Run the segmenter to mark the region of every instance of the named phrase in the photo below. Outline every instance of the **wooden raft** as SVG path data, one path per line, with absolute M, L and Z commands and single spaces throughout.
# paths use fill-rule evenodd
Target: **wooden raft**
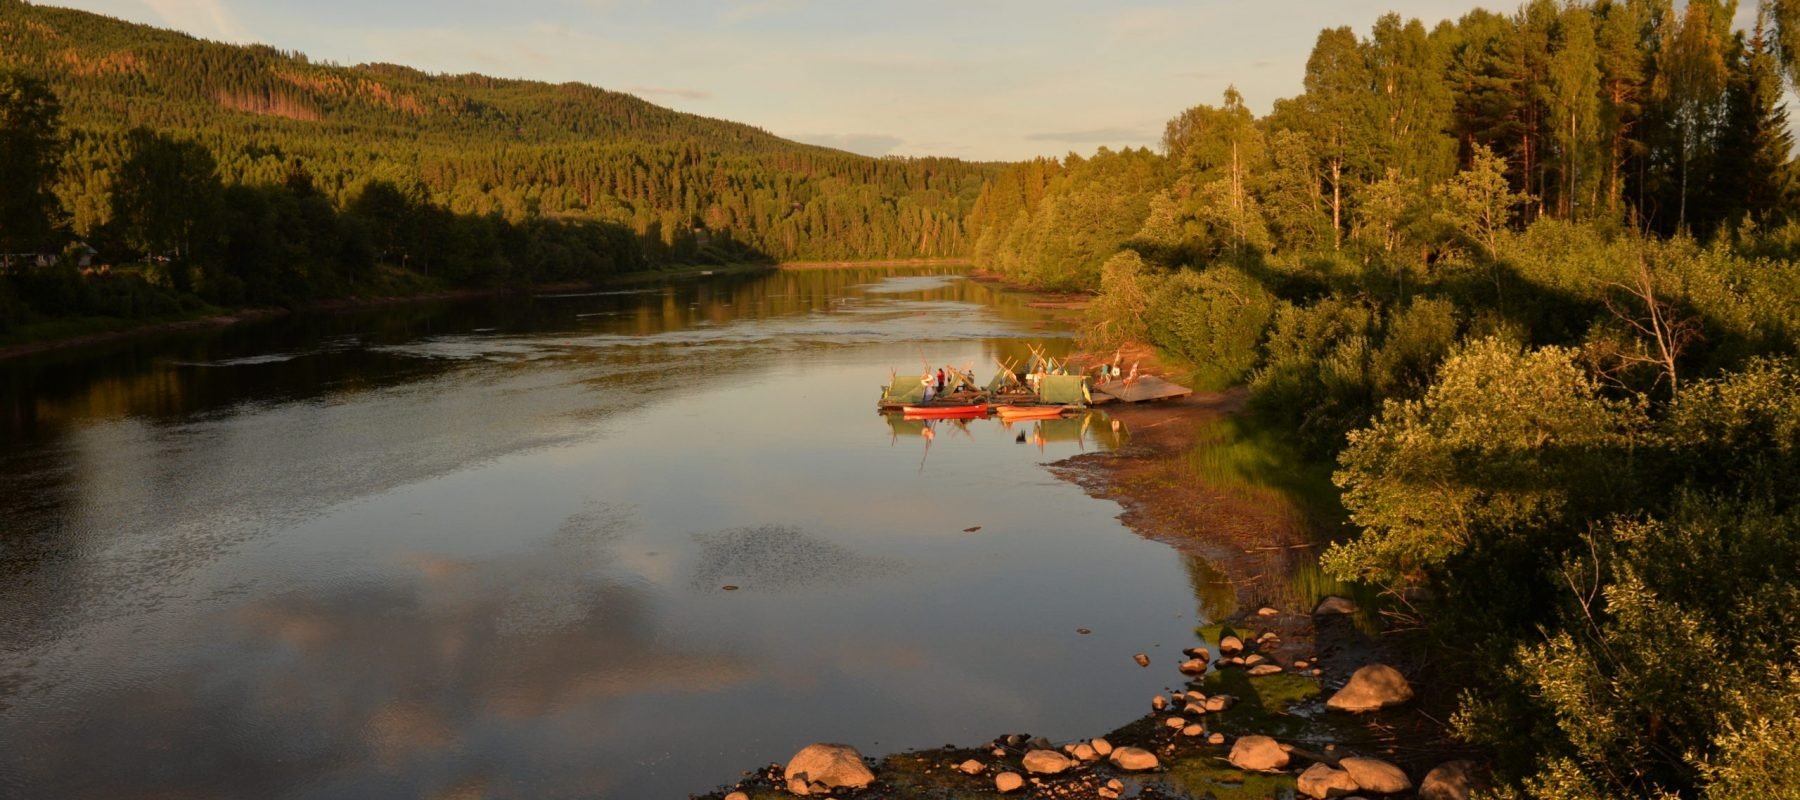
M 1142 376 L 1128 384 L 1121 382 L 1110 382 L 1102 386 L 1092 387 L 1090 391 L 1096 404 L 1100 404 L 1110 400 L 1134 403 L 1161 400 L 1183 397 L 1193 394 L 1191 389 L 1154 376 Z

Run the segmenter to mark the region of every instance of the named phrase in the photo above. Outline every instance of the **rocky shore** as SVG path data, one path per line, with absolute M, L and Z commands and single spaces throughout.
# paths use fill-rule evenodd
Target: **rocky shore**
M 1378 617 L 1349 597 L 1311 598 L 1293 585 L 1296 571 L 1313 562 L 1320 533 L 1302 508 L 1172 473 L 1202 439 L 1206 426 L 1239 412 L 1247 395 L 1237 392 L 1196 395 L 1185 400 L 1108 409 L 1130 435 L 1130 444 L 1118 452 L 1083 455 L 1052 466 L 1056 474 L 1122 506 L 1122 519 L 1134 530 L 1208 562 L 1222 578 L 1232 613 L 1196 631 L 1196 642 L 1176 660 L 1139 653 L 1120 653 L 1147 669 L 1168 670 L 1170 690 L 1146 699 L 1144 717 L 1093 738 L 1055 742 L 1023 732 L 1005 733 L 982 745 L 906 752 L 871 760 L 847 745 L 816 744 L 704 797 L 710 800 L 771 800 L 795 797 L 883 800 L 938 798 L 1206 798 L 1237 800 L 1268 797 L 1467 798 L 1482 771 L 1442 736 L 1441 693 L 1416 692 L 1407 655 L 1382 640 Z

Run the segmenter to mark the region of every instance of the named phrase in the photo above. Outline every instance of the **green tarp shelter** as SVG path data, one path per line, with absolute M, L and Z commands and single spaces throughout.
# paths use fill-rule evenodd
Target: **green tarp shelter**
M 1081 375 L 1043 375 L 1039 387 L 1039 400 L 1044 403 L 1070 405 L 1087 405 L 1091 400 L 1086 385 L 1086 377 Z
M 884 403 L 918 404 L 923 401 L 925 388 L 921 376 L 901 374 L 894 377 L 890 385 L 884 393 Z

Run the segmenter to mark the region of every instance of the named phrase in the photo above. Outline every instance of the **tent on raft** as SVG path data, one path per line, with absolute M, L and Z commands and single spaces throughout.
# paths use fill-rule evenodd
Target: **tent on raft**
M 1082 375 L 1051 375 L 1042 375 L 1039 383 L 1038 398 L 1041 403 L 1083 406 L 1090 404 L 1092 399 L 1087 387 L 1086 377 Z

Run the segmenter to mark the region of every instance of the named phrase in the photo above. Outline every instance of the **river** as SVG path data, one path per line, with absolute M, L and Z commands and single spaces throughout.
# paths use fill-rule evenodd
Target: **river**
M 1058 739 L 1097 735 L 1141 715 L 1200 621 L 1182 557 L 1121 527 L 1118 508 L 1050 475 L 1044 464 L 1117 443 L 1104 416 L 1043 428 L 937 423 L 931 438 L 872 409 L 890 370 L 917 371 L 921 362 L 974 364 L 982 377 L 1035 342 L 1065 352 L 1070 332 L 1017 297 L 951 273 L 887 269 L 766 273 L 567 295 L 294 317 L 0 363 L 0 791 L 35 798 L 686 797 L 817 741 L 849 742 L 872 754 L 1028 732 Z M 1142 650 L 1159 664 L 1143 670 L 1130 657 Z

